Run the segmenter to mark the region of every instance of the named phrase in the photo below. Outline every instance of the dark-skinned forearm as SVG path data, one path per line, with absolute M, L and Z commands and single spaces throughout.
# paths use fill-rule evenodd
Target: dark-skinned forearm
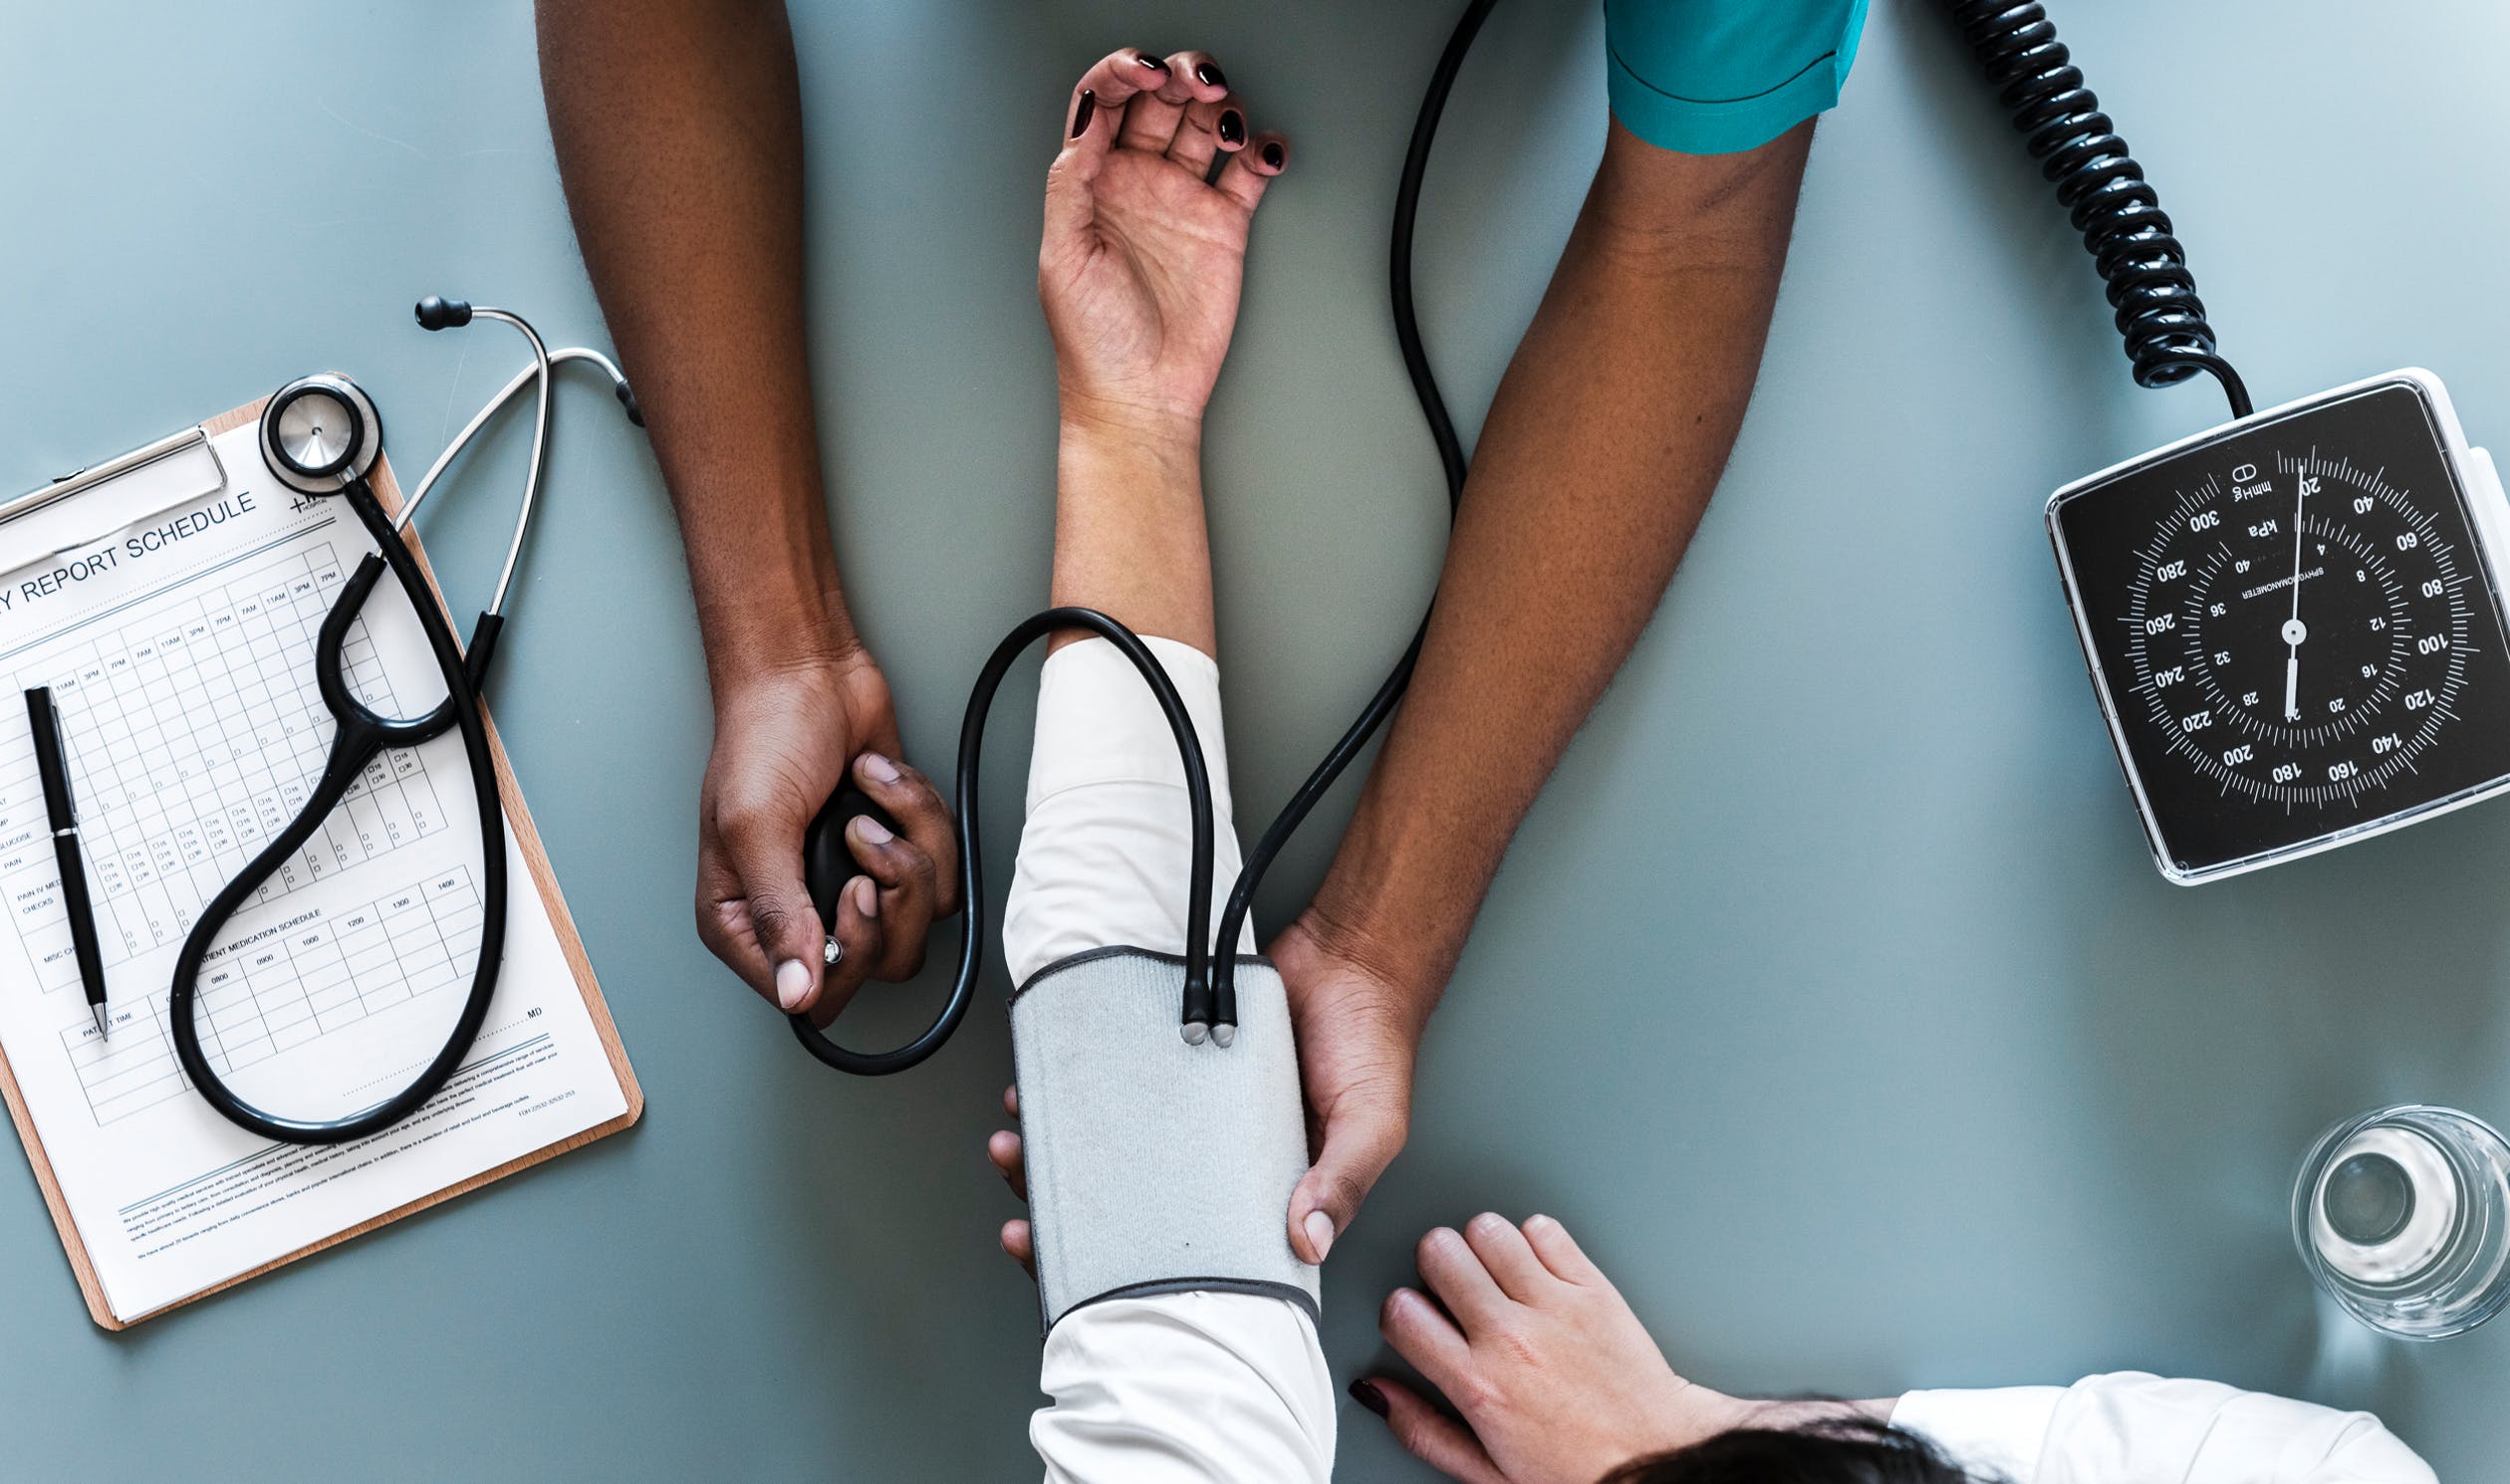
M 579 241 L 624 366 L 636 389 L 681 528 L 715 694 L 758 670 L 847 658 L 859 648 L 844 606 L 824 498 L 805 335 L 802 140 L 798 75 L 782 0 L 540 0 L 537 23 L 549 121 Z
M 1418 669 L 1309 920 L 1327 939 L 1407 998 L 1409 1012 L 1424 1018 L 1451 971 L 1512 832 L 1649 618 L 1716 486 L 1748 402 L 1777 290 L 1810 124 L 1751 154 L 1700 159 L 1656 151 L 1619 129 L 1545 298 L 1502 382 L 1479 441 Z

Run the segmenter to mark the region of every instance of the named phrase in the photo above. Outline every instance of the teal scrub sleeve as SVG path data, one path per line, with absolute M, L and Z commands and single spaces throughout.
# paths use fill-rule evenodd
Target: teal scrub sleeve
M 1835 105 L 1853 62 L 1866 14 L 1868 0 L 1605 0 L 1611 113 L 1628 129 L 1657 146 L 1698 155 L 1753 149 Z

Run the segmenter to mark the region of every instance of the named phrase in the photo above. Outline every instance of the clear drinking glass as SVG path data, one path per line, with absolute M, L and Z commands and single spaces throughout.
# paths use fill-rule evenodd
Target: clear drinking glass
M 2373 1111 L 2338 1123 L 2317 1140 L 2303 1164 L 2292 1197 L 2292 1225 L 2301 1256 L 2320 1287 L 2365 1325 L 2401 1339 L 2434 1340 L 2465 1333 L 2491 1318 L 2510 1301 L 2510 1142 L 2482 1119 L 2447 1108 L 2406 1105 Z

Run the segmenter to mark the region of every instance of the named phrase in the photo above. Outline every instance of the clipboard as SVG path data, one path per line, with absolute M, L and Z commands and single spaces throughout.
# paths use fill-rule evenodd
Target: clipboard
M 98 1326 L 115 1332 L 227 1289 L 629 1126 L 642 1116 L 644 1099 L 492 719 L 486 732 L 510 834 L 522 857 L 626 1106 L 624 1113 L 405 1202 L 170 1302 L 125 1318 L 114 1312 L 5 1047 L 0 1045 L 0 1088 L 91 1316 Z M 257 420 L 268 398 L 261 398 L 0 506 L 0 537 L 14 549 L 2 566 L 15 569 L 80 546 L 227 486 L 212 438 Z M 398 513 L 403 500 L 387 460 L 379 453 L 368 479 L 386 513 Z M 443 596 L 413 525 L 403 532 L 435 604 L 444 605 Z M 94 511 L 81 510 L 79 497 L 118 483 L 131 487 L 126 497 Z

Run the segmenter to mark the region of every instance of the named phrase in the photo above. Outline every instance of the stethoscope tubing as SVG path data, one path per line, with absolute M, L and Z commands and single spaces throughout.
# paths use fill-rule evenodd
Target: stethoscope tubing
M 198 1093 L 223 1118 L 261 1136 L 292 1143 L 333 1144 L 370 1136 L 403 1119 L 444 1088 L 469 1052 L 490 1008 L 502 959 L 508 887 L 506 838 L 501 796 L 478 691 L 502 621 L 495 614 L 482 614 L 467 659 L 431 587 L 366 479 L 360 476 L 343 493 L 380 550 L 364 558 L 328 611 L 316 641 L 317 688 L 337 725 L 332 747 L 312 795 L 285 829 L 211 899 L 188 932 L 173 969 L 167 1012 L 178 1062 Z M 198 978 L 210 948 L 243 902 L 311 839 L 374 757 L 388 746 L 414 746 L 449 729 L 460 734 L 472 781 L 482 837 L 482 926 L 471 983 L 455 1022 L 438 1052 L 400 1091 L 361 1112 L 334 1120 L 281 1115 L 248 1103 L 222 1080 L 204 1052 L 198 1024 Z M 419 718 L 382 718 L 358 699 L 346 683 L 343 650 L 348 630 L 386 569 L 395 577 L 411 605 L 448 691 L 445 700 Z
M 886 1076 L 913 1068 L 938 1050 L 956 1030 L 975 996 L 988 935 L 980 837 L 980 777 L 984 730 L 993 699 L 1008 671 L 1034 640 L 1059 630 L 1084 629 L 1110 640 L 1148 684 L 1176 743 L 1184 774 L 1191 820 L 1191 861 L 1187 896 L 1184 1004 L 1185 1039 L 1198 1043 L 1207 1032 L 1215 1035 L 1209 945 L 1215 831 L 1210 779 L 1191 716 L 1158 659 L 1131 629 L 1103 612 L 1079 607 L 1058 607 L 1024 618 L 994 648 L 971 691 L 960 733 L 955 783 L 961 899 L 966 913 L 955 980 L 941 1011 L 916 1038 L 888 1052 L 867 1053 L 848 1049 L 814 1026 L 808 1013 L 788 1017 L 804 1049 L 830 1068 L 860 1076 Z
M 405 528 L 452 463 L 486 425 L 530 382 L 543 374 L 537 360 L 518 371 L 493 396 L 487 399 L 445 446 L 413 486 L 393 522 L 394 530 Z M 617 364 L 597 349 L 572 347 L 548 352 L 548 363 L 551 369 L 579 362 L 593 365 L 607 375 L 631 420 L 642 426 L 641 414 L 628 390 L 628 383 Z
M 1446 487 L 1450 526 L 1459 508 L 1470 463 L 1438 386 L 1419 328 L 1412 286 L 1412 265 L 1418 201 L 1443 109 L 1476 36 L 1497 0 L 1470 0 L 1441 52 L 1417 114 L 1397 186 L 1389 244 L 1388 287 L 1398 347 L 1439 461 Z M 1431 614 L 1425 611 L 1405 649 L 1361 712 L 1272 821 L 1248 856 L 1223 907 L 1219 930 L 1223 941 L 1234 941 L 1251 910 L 1254 894 L 1288 840 L 1390 716 L 1406 692 L 1429 631 Z M 1235 1021 L 1235 956 L 1224 956 L 1214 970 L 1221 1015 Z

